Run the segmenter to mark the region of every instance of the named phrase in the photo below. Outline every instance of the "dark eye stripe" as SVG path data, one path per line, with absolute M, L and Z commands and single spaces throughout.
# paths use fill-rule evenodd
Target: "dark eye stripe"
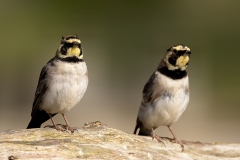
M 64 43 L 64 46 L 68 48 L 70 48 L 74 46 L 76 44 L 72 43 Z M 78 46 L 79 49 L 81 46 L 81 44 L 76 45 Z
M 64 46 L 68 48 L 73 47 L 73 43 L 65 43 Z

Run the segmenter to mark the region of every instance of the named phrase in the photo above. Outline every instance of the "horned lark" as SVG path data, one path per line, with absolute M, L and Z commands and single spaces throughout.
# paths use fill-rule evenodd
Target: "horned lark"
M 83 59 L 83 51 L 81 46 L 81 42 L 77 35 L 70 35 L 68 36 L 62 37 L 61 43 L 59 48 L 57 49 L 55 57 L 50 60 L 42 69 L 39 79 L 37 88 L 35 93 L 35 97 L 33 103 L 31 115 L 32 117 L 27 129 L 32 128 L 40 128 L 42 123 L 43 123 L 49 119 L 51 119 L 54 128 L 60 130 L 53 121 L 52 117 L 59 113 L 62 115 L 66 123 L 66 130 L 74 131 L 71 129 L 64 114 L 70 110 L 80 101 L 84 94 L 87 88 L 88 82 L 88 73 L 86 64 Z
M 184 148 L 183 144 L 179 141 L 170 126 L 177 121 L 183 113 L 188 105 L 189 99 L 189 85 L 188 76 L 186 70 L 187 66 L 189 62 L 189 58 L 191 53 L 189 48 L 186 46 L 178 44 L 168 49 L 164 59 L 162 59 L 156 70 L 145 85 L 143 91 L 141 104 L 139 110 L 135 129 L 134 132 L 135 135 L 139 127 L 140 129 L 138 135 L 151 136 L 159 141 L 163 143 L 160 137 L 157 136 L 153 131 L 160 126 L 167 126 L 173 136 L 175 141 L 180 144 L 183 152 Z

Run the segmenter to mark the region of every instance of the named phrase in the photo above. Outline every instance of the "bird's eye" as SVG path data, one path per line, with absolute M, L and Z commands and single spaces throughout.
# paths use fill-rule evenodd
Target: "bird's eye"
M 176 59 L 172 57 L 169 57 L 168 62 L 173 65 L 177 64 L 176 63 Z
M 64 46 L 62 46 L 61 49 L 61 53 L 64 55 L 66 55 L 67 51 L 67 48 Z
M 172 51 L 175 53 L 177 53 L 177 50 L 175 49 Z

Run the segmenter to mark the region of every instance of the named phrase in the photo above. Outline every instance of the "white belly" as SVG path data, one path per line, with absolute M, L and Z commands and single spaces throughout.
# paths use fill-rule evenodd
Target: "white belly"
M 151 129 L 153 126 L 153 128 L 157 128 L 159 126 L 170 126 L 178 120 L 185 110 L 188 104 L 189 100 L 189 93 L 187 92 L 183 89 L 179 89 L 178 91 L 174 92 L 174 94 L 167 94 L 156 99 L 151 103 L 146 104 L 145 105 L 140 107 L 146 111 L 142 112 L 141 118 L 144 125 L 145 126 Z
M 185 110 L 188 104 L 189 100 L 189 94 L 186 94 L 184 90 L 182 89 L 178 91 L 172 96 L 164 96 L 155 100 L 153 104 L 154 108 L 153 107 L 154 112 L 153 116 L 155 123 L 154 121 L 154 126 L 169 126 L 176 122 L 178 120 Z
M 41 110 L 45 110 L 48 113 L 64 113 L 70 110 L 71 109 L 80 101 L 84 94 L 86 90 L 88 84 L 87 69 L 85 62 L 81 63 L 68 63 L 58 62 L 51 71 L 49 73 L 47 87 L 48 85 L 48 88 L 44 96 L 43 95 L 42 103 L 40 107 Z

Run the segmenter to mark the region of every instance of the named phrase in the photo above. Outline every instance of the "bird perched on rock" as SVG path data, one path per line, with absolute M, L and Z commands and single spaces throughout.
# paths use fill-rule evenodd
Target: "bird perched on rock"
M 71 35 L 62 37 L 60 45 L 56 52 L 55 57 L 50 60 L 42 69 L 39 79 L 32 108 L 31 116 L 31 120 L 26 129 L 35 128 L 40 128 L 42 123 L 43 123 L 49 119 L 51 119 L 54 128 L 58 130 L 62 130 L 61 128 L 57 127 L 52 118 L 54 116 L 59 113 L 62 115 L 66 123 L 66 130 L 73 132 L 73 129 L 70 127 L 64 114 L 70 110 L 80 101 L 84 94 L 87 88 L 88 82 L 88 73 L 86 64 L 83 59 L 83 50 L 81 46 L 81 42 L 77 35 Z
M 155 134 L 154 130 L 160 126 L 167 126 L 173 136 L 175 141 L 180 144 L 183 152 L 184 148 L 183 144 L 179 141 L 170 126 L 177 121 L 181 116 L 185 110 L 188 104 L 189 100 L 189 83 L 188 76 L 186 70 L 189 63 L 190 55 L 191 54 L 190 49 L 186 46 L 178 44 L 168 49 L 164 57 L 161 61 L 156 70 L 145 85 L 143 90 L 142 99 L 137 118 L 136 125 L 134 132 L 135 135 L 138 129 L 140 129 L 138 134 L 145 136 L 151 136 L 159 141 L 163 143 L 160 137 Z

